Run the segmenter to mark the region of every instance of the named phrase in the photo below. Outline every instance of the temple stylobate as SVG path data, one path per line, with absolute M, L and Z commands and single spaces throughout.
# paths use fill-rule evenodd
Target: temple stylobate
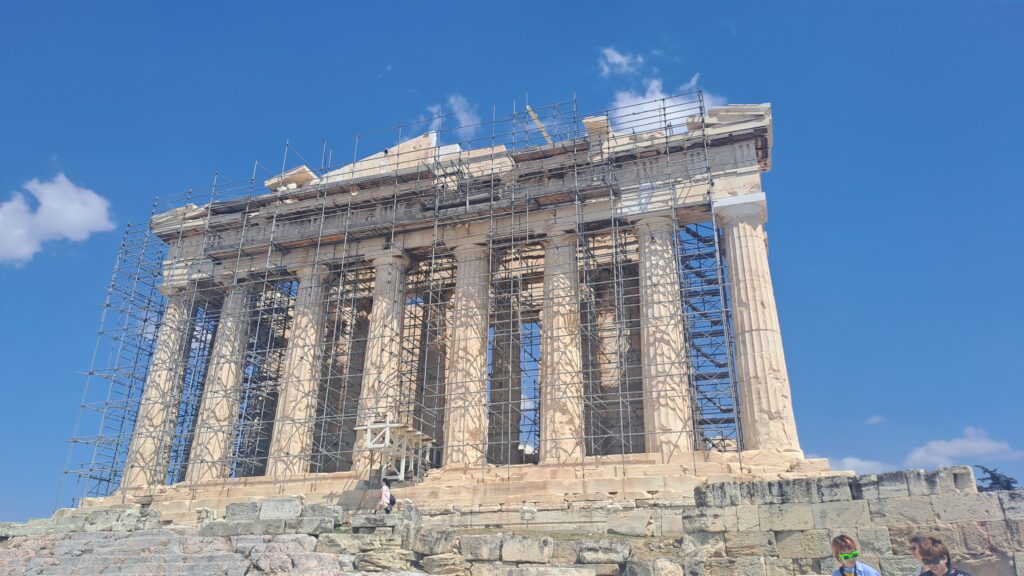
M 824 461 L 806 459 L 800 449 L 768 259 L 761 174 L 771 168 L 772 122 L 770 105 L 731 105 L 706 111 L 696 93 L 585 117 L 572 108 L 543 107 L 476 130 L 434 130 L 395 137 L 393 143 L 340 168 L 298 166 L 234 194 L 216 192 L 205 202 L 180 205 L 153 215 L 145 235 L 163 248 L 154 287 L 159 314 L 140 339 L 145 365 L 125 413 L 135 427 L 112 454 L 111 490 L 89 494 L 129 500 L 147 497 L 168 510 L 223 506 L 242 497 L 294 493 L 317 499 L 356 499 L 381 477 L 408 483 L 405 494 L 423 498 L 447 497 L 473 504 L 503 504 L 602 491 L 616 495 L 657 482 L 665 494 L 708 476 L 768 476 L 827 473 Z M 488 135 L 455 141 L 467 133 Z

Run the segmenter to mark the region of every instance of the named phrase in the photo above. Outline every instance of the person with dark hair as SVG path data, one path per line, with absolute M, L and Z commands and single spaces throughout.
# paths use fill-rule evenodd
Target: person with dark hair
M 879 572 L 873 567 L 858 560 L 861 555 L 856 543 L 852 538 L 846 535 L 840 535 L 831 540 L 831 546 L 834 558 L 840 562 L 840 566 L 833 574 L 833 576 L 881 576 Z
M 949 551 L 945 545 L 941 540 L 934 538 L 923 538 L 918 545 L 918 549 L 922 563 L 927 569 L 921 576 L 971 576 L 965 572 L 953 568 Z
M 396 501 L 395 497 L 391 494 L 391 479 L 384 478 L 381 483 L 380 499 L 375 509 L 375 513 L 383 509 L 386 514 L 390 514 Z
M 918 576 L 924 573 L 927 569 L 921 560 L 920 549 L 920 543 L 926 538 L 922 536 L 915 536 L 910 539 L 911 554 L 920 565 L 916 571 L 910 576 Z

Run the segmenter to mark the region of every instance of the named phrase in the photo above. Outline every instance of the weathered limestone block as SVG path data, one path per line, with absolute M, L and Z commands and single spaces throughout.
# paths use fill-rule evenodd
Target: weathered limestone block
M 547 563 L 552 553 L 553 541 L 550 537 L 531 537 L 516 535 L 505 535 L 503 538 L 501 556 L 503 561 L 510 562 Z
M 444 575 L 465 575 L 469 574 L 470 565 L 463 557 L 458 554 L 452 553 L 445 553 L 434 555 L 426 556 L 419 561 L 420 567 L 429 574 Z
M 959 559 L 954 559 L 954 564 L 956 568 L 974 576 L 1001 576 L 1013 573 L 1014 567 L 1010 556 L 1002 555 L 985 555 L 983 556 Z
M 246 521 L 259 519 L 260 510 L 261 506 L 261 502 L 256 501 L 254 502 L 246 502 L 232 503 L 227 505 L 225 511 L 224 520 L 231 521 Z
M 413 552 L 401 549 L 380 549 L 360 554 L 355 557 L 355 565 L 356 569 L 368 572 L 375 572 L 408 570 L 414 557 Z
M 933 537 L 943 541 L 952 553 L 963 551 L 963 544 L 956 526 L 951 524 L 935 524 L 900 524 L 888 526 L 888 530 L 894 555 L 911 555 L 911 549 L 910 540 L 916 536 Z
M 949 494 L 931 496 L 931 501 L 937 520 L 944 522 L 967 522 L 989 520 L 1004 520 L 1002 508 L 998 494 L 994 493 L 963 494 Z
M 238 521 L 215 520 L 200 527 L 198 535 L 207 537 L 222 536 L 263 535 L 277 535 L 285 533 L 285 520 L 260 520 Z
M 471 576 L 506 576 L 509 568 L 508 566 L 500 562 L 473 562 L 470 571 Z
M 261 502 L 259 516 L 259 520 L 287 520 L 299 518 L 302 510 L 301 500 L 298 498 L 281 498 L 265 500 Z
M 561 540 L 555 539 L 550 563 L 555 564 L 563 564 L 570 565 L 576 563 L 579 555 L 580 542 L 572 540 Z
M 838 528 L 852 528 L 870 525 L 871 519 L 868 503 L 864 501 L 854 501 L 821 503 L 812 507 L 811 511 L 814 527 L 819 529 Z
M 732 506 L 724 507 L 684 507 L 681 512 L 684 531 L 730 532 L 738 530 L 737 507 Z M 758 518 L 758 527 L 761 522 Z
M 626 563 L 624 572 L 624 576 L 684 576 L 683 566 L 667 558 L 659 558 L 652 560 L 631 560 Z
M 757 505 L 741 505 L 736 507 L 737 526 L 736 530 L 743 531 L 758 530 L 760 525 L 758 509 Z
M 435 528 L 422 528 L 417 532 L 412 541 L 411 549 L 417 553 L 425 555 L 437 555 L 455 552 L 456 545 L 458 542 L 458 537 L 454 532 L 447 530 Z
M 252 551 L 253 547 L 259 544 L 263 544 L 270 541 L 271 537 L 264 535 L 242 535 L 238 536 L 233 536 L 229 538 L 230 545 L 233 551 L 240 554 L 247 555 Z
M 869 501 L 870 514 L 873 522 L 882 525 L 930 523 L 934 522 L 936 517 L 930 497 L 921 496 L 906 498 L 895 498 Z
M 459 540 L 459 553 L 468 560 L 475 561 L 496 561 L 501 559 L 501 554 L 503 534 L 498 533 L 494 534 L 468 534 L 460 535 Z
M 724 534 L 719 532 L 704 532 L 698 531 L 685 533 L 679 538 L 680 556 L 684 558 L 697 559 L 703 559 L 715 557 L 726 557 L 726 542 Z
M 890 556 L 880 558 L 878 567 L 882 574 L 914 574 L 919 572 L 920 568 L 920 563 L 912 556 Z
M 807 530 L 803 531 L 781 531 L 774 533 L 779 557 L 789 559 L 813 557 L 822 555 L 830 549 L 830 534 L 825 530 Z
M 395 514 L 363 514 L 352 517 L 351 522 L 351 527 L 355 530 L 365 530 L 371 532 L 376 529 L 381 528 L 393 528 L 401 524 L 402 518 Z
M 317 504 L 302 505 L 302 510 L 300 514 L 300 518 L 329 518 L 333 520 L 336 526 L 345 523 L 345 514 L 343 509 L 340 505 Z
M 871 556 L 884 556 L 893 554 L 893 549 L 889 529 L 885 527 L 863 527 L 856 530 L 857 535 L 856 538 L 861 551 L 866 555 Z
M 304 518 L 300 517 L 295 519 L 285 520 L 285 531 L 289 533 L 316 535 L 332 532 L 335 526 L 333 518 L 322 518 L 310 517 Z
M 1015 572 L 1015 576 L 1024 576 L 1024 553 L 1016 553 L 1014 556 Z
M 792 576 L 794 573 L 794 561 L 790 559 L 778 558 L 764 558 L 765 566 L 765 576 Z
M 999 492 L 998 494 L 1006 520 L 1024 520 L 1024 489 Z
M 760 530 L 764 531 L 775 530 L 802 530 L 814 528 L 815 524 L 812 514 L 812 506 L 807 504 L 786 504 L 782 505 L 763 505 L 758 508 Z
M 320 552 L 338 554 L 358 554 L 361 550 L 361 541 L 357 536 L 350 534 L 342 534 L 329 533 L 318 536 L 315 552 Z
M 729 557 L 750 556 L 778 556 L 775 536 L 773 532 L 767 531 L 749 531 L 747 532 L 726 532 L 725 537 L 726 549 Z
M 521 566 L 514 568 L 507 569 L 507 576 L 596 576 L 596 572 L 592 568 L 574 567 L 540 566 Z
M 854 499 L 874 500 L 888 498 L 904 498 L 910 496 L 906 475 L 903 471 L 895 471 L 880 474 L 864 475 L 855 477 L 851 484 Z
M 609 524 L 608 533 L 630 536 L 647 537 L 660 536 L 660 518 L 650 515 L 633 515 L 629 516 L 616 518 Z
M 586 541 L 581 543 L 578 556 L 578 562 L 584 564 L 622 564 L 630 557 L 631 551 L 630 546 L 625 542 L 614 540 L 603 539 L 596 541 Z
M 736 482 L 713 482 L 696 488 L 694 492 L 695 501 L 697 506 L 702 508 L 715 507 L 736 506 L 742 503 L 740 483 Z
M 766 565 L 764 557 L 745 557 L 736 559 L 735 566 L 737 576 L 765 576 L 766 572 Z
M 660 518 L 660 530 L 659 532 L 662 537 L 680 537 L 686 532 L 684 528 L 682 516 L 678 514 L 669 514 Z
M 962 551 L 969 554 L 982 556 L 990 554 L 1011 552 L 1015 547 L 1012 541 L 1011 534 L 1005 521 L 982 521 L 980 522 L 966 522 L 956 524 L 963 546 Z
M 688 575 L 713 576 L 737 576 L 738 570 L 738 563 L 737 559 L 729 558 L 714 558 L 703 560 L 684 560 L 684 573 Z

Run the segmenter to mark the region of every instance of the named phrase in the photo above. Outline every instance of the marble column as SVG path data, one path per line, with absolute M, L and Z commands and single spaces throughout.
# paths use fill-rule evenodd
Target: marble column
M 398 416 L 397 412 L 400 402 L 401 340 L 402 336 L 405 300 L 405 274 L 409 261 L 402 253 L 394 252 L 373 259 L 376 275 L 372 306 L 369 319 L 369 326 L 360 398 L 356 421 L 358 427 L 390 417 L 394 421 Z M 365 473 L 372 464 L 371 454 L 365 448 L 365 432 L 359 430 L 353 452 L 353 469 Z
M 312 456 L 312 442 L 321 372 L 325 322 L 323 314 L 325 296 L 324 285 L 328 270 L 324 265 L 308 265 L 293 271 L 299 281 L 284 361 L 284 368 L 278 389 L 279 393 L 269 453 L 266 476 L 280 479 L 309 474 Z
M 487 356 L 489 309 L 489 253 L 487 247 L 472 245 L 457 246 L 454 251 L 457 263 L 456 280 L 452 303 L 453 313 L 450 335 L 450 358 L 446 379 L 446 392 L 443 463 L 445 467 L 462 467 L 483 466 L 486 462 L 488 433 L 487 384 Z
M 543 307 L 541 312 L 540 463 L 550 464 L 580 461 L 584 455 L 583 432 L 583 403 L 584 381 L 582 369 L 581 333 L 578 289 L 579 273 L 576 255 L 576 235 L 566 234 L 552 237 L 544 241 L 544 258 Z
M 639 269 L 641 317 L 641 341 L 643 388 L 643 405 L 646 452 L 659 454 L 666 463 L 674 456 L 693 450 L 693 437 L 694 433 L 688 365 L 678 266 L 675 248 L 676 225 L 670 217 L 651 217 L 641 219 L 635 224 L 639 247 Z
M 173 293 L 168 296 L 165 310 L 157 333 L 155 345 L 135 422 L 121 486 L 130 489 L 165 484 L 170 454 L 184 381 L 187 351 L 191 335 L 194 293 Z
M 800 453 L 789 382 L 768 260 L 767 241 L 765 233 L 766 207 L 761 194 L 754 198 L 727 199 L 715 203 L 716 219 L 723 232 L 726 262 L 731 299 L 735 350 L 735 368 L 738 385 L 741 430 L 744 450 L 765 450 Z
M 237 283 L 228 288 L 221 309 L 204 385 L 197 423 L 188 464 L 186 480 L 190 482 L 202 482 L 223 479 L 230 475 L 232 451 L 238 415 L 249 321 L 249 298 L 252 285 Z

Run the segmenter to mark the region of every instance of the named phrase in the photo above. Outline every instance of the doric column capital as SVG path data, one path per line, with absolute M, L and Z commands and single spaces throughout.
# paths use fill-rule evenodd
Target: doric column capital
M 411 261 L 407 254 L 402 250 L 396 248 L 385 251 L 369 255 L 367 259 L 373 266 L 392 265 L 396 264 L 400 265 L 403 269 L 409 265 Z
M 458 262 L 461 262 L 481 257 L 487 254 L 489 246 L 472 243 L 461 243 L 452 246 L 452 252 Z
M 322 278 L 330 272 L 329 267 L 323 264 L 315 264 L 309 263 L 287 268 L 289 272 L 295 275 L 300 282 L 305 282 L 316 277 Z
M 553 233 L 540 241 L 541 245 L 546 249 L 551 249 L 566 248 L 570 246 L 575 246 L 577 239 L 575 233 Z
M 714 201 L 714 208 L 717 224 L 724 225 L 743 220 L 753 220 L 760 224 L 767 220 L 767 209 L 764 193 L 753 194 L 722 199 Z
M 634 225 L 641 230 L 660 231 L 675 231 L 676 227 L 676 223 L 670 214 L 662 214 L 658 215 L 642 216 L 634 220 Z

